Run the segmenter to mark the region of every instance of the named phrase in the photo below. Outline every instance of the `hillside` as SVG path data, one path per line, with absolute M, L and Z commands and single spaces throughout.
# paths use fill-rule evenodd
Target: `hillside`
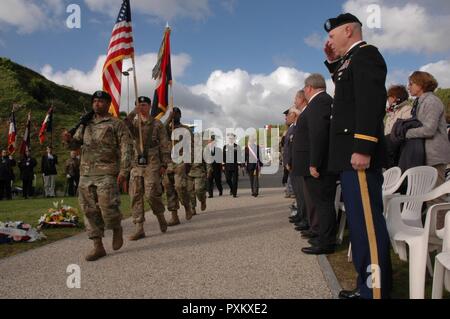
M 38 161 L 40 165 L 40 158 L 44 153 L 50 139 L 47 139 L 45 145 L 39 145 L 38 135 L 39 129 L 49 107 L 53 105 L 55 109 L 54 118 L 54 131 L 53 144 L 55 151 L 59 158 L 58 172 L 60 176 L 63 176 L 63 163 L 68 157 L 68 151 L 61 146 L 60 135 L 64 128 L 71 128 L 78 120 L 81 114 L 84 113 L 84 108 L 89 108 L 90 104 L 90 96 L 88 95 L 57 84 L 48 80 L 41 75 L 29 69 L 15 63 L 5 58 L 0 58 L 0 148 L 5 148 L 7 143 L 8 123 L 7 123 L 13 104 L 18 104 L 22 106 L 16 113 L 16 118 L 18 134 L 17 139 L 17 147 L 19 147 L 23 136 L 27 115 L 30 110 L 32 114 L 32 128 L 31 132 L 32 150 L 33 155 Z M 16 169 L 16 176 L 18 176 L 18 170 Z

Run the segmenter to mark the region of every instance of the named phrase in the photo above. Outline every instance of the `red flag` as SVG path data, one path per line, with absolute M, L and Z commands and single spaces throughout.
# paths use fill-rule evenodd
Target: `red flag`
M 122 62 L 124 59 L 134 57 L 134 52 L 132 31 L 130 1 L 128 0 L 124 0 L 115 25 L 113 29 L 106 59 L 103 69 L 103 73 L 102 77 L 103 83 L 103 90 L 109 93 L 112 98 L 112 100 L 109 112 L 115 117 L 119 117 L 119 110 L 121 94 Z
M 8 143 L 8 151 L 10 155 L 15 153 L 16 147 L 16 136 L 17 132 L 16 127 L 16 123 L 14 111 L 10 113 L 12 114 L 11 115 L 9 121 Z
M 31 150 L 31 135 L 30 137 L 31 129 L 31 113 L 29 113 L 27 122 L 20 149 L 20 154 L 23 156 L 25 156 L 25 152 Z
M 158 60 L 156 65 L 153 70 L 153 79 L 158 80 L 158 84 L 154 96 L 151 114 L 154 118 L 160 119 L 166 113 L 169 102 L 168 97 L 169 85 L 172 85 L 171 57 L 170 48 L 170 38 L 171 30 L 168 26 L 166 28 L 162 42 L 158 56 Z
M 41 126 L 39 133 L 39 138 L 41 146 L 44 143 L 45 139 L 45 132 L 52 132 L 52 124 L 53 112 L 53 108 L 51 107 L 48 111 L 46 116 Z

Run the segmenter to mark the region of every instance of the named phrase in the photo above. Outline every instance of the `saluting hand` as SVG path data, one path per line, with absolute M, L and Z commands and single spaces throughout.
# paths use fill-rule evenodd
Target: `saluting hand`
M 316 167 L 311 166 L 309 169 L 310 171 L 311 176 L 317 179 L 317 178 L 321 177 L 320 176 L 319 172 L 318 172 Z
M 371 156 L 363 154 L 355 153 L 352 155 L 351 162 L 352 166 L 354 170 L 358 171 L 365 170 L 370 168 Z
M 336 54 L 329 41 L 327 41 L 325 45 L 324 50 L 326 57 L 329 62 L 332 62 L 338 60 L 340 57 Z

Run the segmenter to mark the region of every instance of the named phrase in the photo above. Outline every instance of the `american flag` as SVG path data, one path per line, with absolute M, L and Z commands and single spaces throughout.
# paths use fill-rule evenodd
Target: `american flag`
M 116 23 L 113 29 L 106 59 L 103 69 L 103 74 L 102 78 L 103 82 L 103 90 L 109 93 L 112 98 L 110 109 L 110 113 L 116 117 L 119 117 L 119 110 L 121 94 L 122 63 L 124 59 L 134 57 L 134 52 L 131 19 L 130 0 L 124 0 L 121 7 Z

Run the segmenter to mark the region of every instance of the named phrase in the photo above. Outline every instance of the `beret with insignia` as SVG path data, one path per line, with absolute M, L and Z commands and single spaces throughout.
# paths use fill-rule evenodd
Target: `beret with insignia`
M 324 25 L 325 31 L 329 33 L 329 32 L 338 27 L 349 23 L 359 23 L 362 27 L 362 24 L 359 19 L 355 16 L 349 13 L 344 13 L 346 14 L 342 14 L 335 18 L 328 19 L 325 23 Z
M 138 103 L 144 103 L 151 104 L 151 99 L 148 97 L 144 96 L 140 96 L 138 99 Z
M 91 102 L 96 98 L 101 99 L 103 99 L 109 101 L 113 100 L 112 99 L 110 95 L 107 92 L 103 91 L 97 91 L 92 95 Z

